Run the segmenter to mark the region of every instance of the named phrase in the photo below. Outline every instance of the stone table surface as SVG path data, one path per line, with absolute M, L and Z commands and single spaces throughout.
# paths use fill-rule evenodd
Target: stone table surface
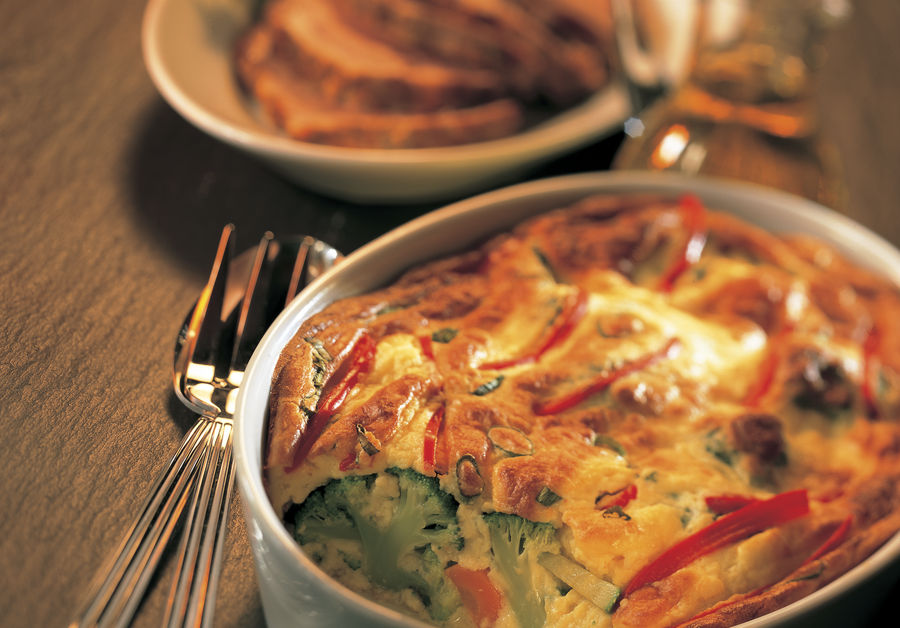
M 0 309 L 0 601 L 0 624 L 7 626 L 61 626 L 71 620 L 89 580 L 126 529 L 136 509 L 193 419 L 170 389 L 173 341 L 205 278 L 220 228 L 229 221 L 237 225 L 239 249 L 251 245 L 265 229 L 284 234 L 306 231 L 349 252 L 390 229 L 438 205 L 365 207 L 327 198 L 295 186 L 243 154 L 208 137 L 176 114 L 154 90 L 141 57 L 140 30 L 144 4 L 133 0 L 29 1 L 0 3 Z M 847 214 L 900 245 L 900 4 L 895 0 L 859 0 L 850 21 L 828 36 L 820 93 L 825 131 L 841 152 L 849 197 Z M 253 626 L 265 623 L 239 505 L 232 504 L 215 624 L 219 626 Z M 620 133 L 530 173 L 529 177 L 608 168 L 622 137 Z M 159 624 L 173 561 L 168 559 L 140 608 L 134 625 Z M 898 589 L 883 606 L 878 622 L 896 616 Z

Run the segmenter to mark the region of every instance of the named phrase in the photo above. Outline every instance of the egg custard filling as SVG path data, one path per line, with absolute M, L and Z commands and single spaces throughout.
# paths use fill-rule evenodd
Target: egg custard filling
M 265 477 L 271 501 L 302 548 L 329 574 L 354 591 L 434 625 L 487 627 L 592 626 L 727 626 L 759 616 L 815 592 L 869 555 L 900 528 L 900 335 L 900 293 L 892 283 L 845 261 L 833 248 L 804 236 L 772 234 L 686 197 L 596 196 L 529 220 L 473 250 L 411 269 L 386 289 L 336 302 L 306 321 L 283 351 L 273 376 Z

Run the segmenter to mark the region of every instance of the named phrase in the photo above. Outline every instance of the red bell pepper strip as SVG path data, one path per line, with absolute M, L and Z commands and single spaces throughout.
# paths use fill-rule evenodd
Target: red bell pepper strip
M 437 438 L 442 425 L 445 411 L 445 407 L 442 403 L 434 412 L 426 425 L 423 444 L 423 465 L 426 475 L 430 475 L 435 471 Z
M 707 217 L 705 208 L 699 198 L 693 195 L 688 194 L 681 197 L 679 207 L 683 223 L 689 233 L 688 239 L 679 255 L 662 275 L 658 287 L 662 292 L 670 292 L 673 288 L 676 281 L 688 268 L 699 260 L 707 239 Z
M 596 378 L 586 386 L 562 396 L 536 405 L 535 412 L 539 415 L 546 415 L 559 413 L 576 405 L 594 394 L 603 390 L 619 379 L 634 372 L 650 367 L 661 359 L 671 357 L 670 353 L 681 345 L 680 340 L 672 337 L 661 349 L 645 355 L 629 363 L 610 373 L 603 374 Z
M 481 364 L 478 369 L 487 370 L 497 370 L 536 362 L 551 348 L 560 344 L 568 338 L 587 311 L 588 299 L 588 293 L 578 287 L 576 294 L 570 296 L 562 310 L 554 319 L 549 332 L 537 349 L 521 357 Z
M 339 464 L 339 471 L 346 471 L 352 468 L 356 467 L 358 459 L 358 452 L 353 449 Z
M 346 368 L 342 365 L 329 379 L 323 389 L 316 412 L 309 420 L 294 452 L 293 461 L 286 471 L 293 471 L 303 462 L 330 419 L 342 405 L 350 390 L 356 385 L 360 378 L 370 371 L 374 362 L 376 343 L 366 331 L 359 335 L 345 360 Z
M 447 568 L 446 572 L 458 590 L 464 606 L 471 616 L 477 626 L 492 626 L 498 618 L 502 604 L 502 598 L 501 594 L 491 581 L 487 574 L 487 570 L 473 570 L 455 564 Z
M 759 369 L 757 377 L 753 384 L 747 392 L 743 401 L 746 406 L 753 407 L 758 407 L 762 399 L 771 387 L 779 361 L 779 357 L 778 353 L 774 348 L 770 348 L 764 357 Z
M 426 335 L 422 336 L 419 336 L 418 339 L 422 349 L 424 355 L 431 360 L 435 360 L 435 355 L 433 349 L 433 343 L 432 339 L 430 335 Z
M 879 413 L 877 402 L 877 398 L 872 381 L 875 376 L 880 342 L 880 334 L 877 328 L 873 325 L 866 337 L 863 346 L 863 369 L 861 390 L 867 414 L 872 419 L 876 419 Z
M 757 408 L 774 382 L 777 371 L 782 358 L 783 345 L 794 326 L 786 324 L 780 331 L 769 339 L 765 354 L 759 368 L 757 378 L 745 395 L 743 402 L 746 406 Z
M 834 531 L 824 543 L 818 548 L 804 561 L 804 565 L 814 561 L 820 558 L 840 545 L 846 538 L 852 525 L 854 519 L 853 515 L 848 515 Z
M 637 497 L 637 487 L 635 484 L 631 484 L 623 490 L 610 506 L 618 506 L 625 508 L 631 501 Z
M 731 494 L 722 494 L 724 495 L 706 496 L 705 502 L 710 511 L 718 515 L 722 515 L 730 513 L 758 501 L 758 499 L 750 496 Z
M 633 578 L 626 588 L 623 595 L 627 595 L 644 586 L 667 577 L 702 556 L 762 531 L 805 515 L 810 511 L 806 489 L 800 489 L 779 494 L 767 500 L 760 500 L 719 518 L 709 525 L 671 547 L 641 569 Z

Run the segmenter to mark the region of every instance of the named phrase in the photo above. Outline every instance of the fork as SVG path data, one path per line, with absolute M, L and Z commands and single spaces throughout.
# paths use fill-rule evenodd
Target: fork
M 178 337 L 173 381 L 177 397 L 199 416 L 143 506 L 135 523 L 93 582 L 88 599 L 73 626 L 126 626 L 133 616 L 178 521 L 188 507 L 176 558 L 176 572 L 166 604 L 165 626 L 208 626 L 212 620 L 229 502 L 233 488 L 232 435 L 235 400 L 245 368 L 255 346 L 274 318 L 302 287 L 342 257 L 328 245 L 309 236 L 277 242 L 267 231 L 255 250 L 245 284 L 236 283 L 228 277 L 246 256 L 233 260 L 234 226 L 229 224 L 222 231 L 209 279 Z

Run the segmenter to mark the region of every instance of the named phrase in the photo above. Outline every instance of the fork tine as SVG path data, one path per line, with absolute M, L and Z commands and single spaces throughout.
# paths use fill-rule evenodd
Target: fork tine
M 269 244 L 264 248 L 262 242 L 257 252 L 258 277 L 251 273 L 246 293 L 248 297 L 245 302 L 246 310 L 242 312 L 243 323 L 239 322 L 231 365 L 232 372 L 237 376 L 244 371 L 254 349 L 264 333 L 275 319 L 309 279 L 310 251 L 316 241 L 308 235 L 297 242 L 274 241 L 271 234 L 266 234 L 263 241 Z M 253 297 L 261 294 L 261 298 Z
M 192 316 L 190 329 L 195 329 L 194 360 L 211 361 L 219 340 L 218 335 L 221 330 L 222 312 L 229 267 L 229 263 L 233 256 L 234 244 L 234 225 L 228 224 L 223 230 L 209 278 Z M 220 324 L 208 324 L 216 321 Z
M 306 236 L 301 241 L 296 255 L 294 261 L 291 276 L 286 293 L 284 303 L 284 308 L 291 302 L 296 295 L 302 282 L 306 284 L 306 279 L 304 275 L 304 271 L 308 272 L 308 268 L 307 263 L 309 255 L 309 251 L 315 240 L 310 236 Z
M 209 277 L 192 313 L 178 357 L 178 364 L 174 370 L 176 379 L 174 387 L 177 394 L 189 406 L 197 404 L 184 395 L 183 382 L 177 380 L 179 374 L 187 375 L 192 368 L 196 373 L 189 374 L 200 380 L 212 381 L 213 377 L 219 366 L 214 362 L 220 353 L 217 348 L 228 339 L 223 337 L 223 325 L 222 316 L 229 263 L 233 256 L 235 228 L 233 224 L 227 224 L 223 229 Z M 196 374 L 197 365 L 207 365 L 211 370 L 209 374 Z M 214 408 L 210 407 L 208 412 L 215 412 Z
M 269 293 L 272 288 L 272 275 L 273 259 L 277 254 L 277 246 L 273 246 L 274 235 L 270 232 L 265 232 L 257 248 L 252 268 L 247 281 L 247 286 L 238 319 L 229 368 L 229 378 L 242 372 L 258 339 L 259 330 L 266 327 L 267 303 L 271 301 Z M 237 381 L 232 383 L 238 386 L 241 382 Z

